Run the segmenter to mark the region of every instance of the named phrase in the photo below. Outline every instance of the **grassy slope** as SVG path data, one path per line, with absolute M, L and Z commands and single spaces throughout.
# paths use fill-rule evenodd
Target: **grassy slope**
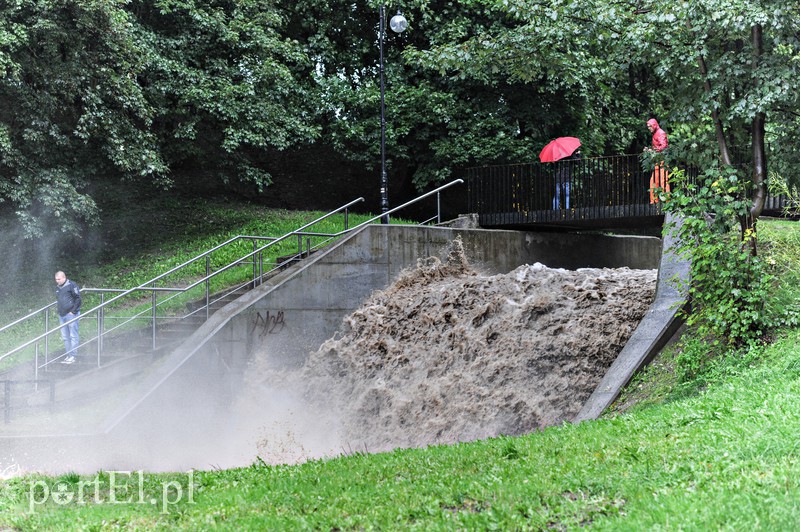
M 0 310 L 8 318 L 16 317 L 50 302 L 53 296 L 53 274 L 56 269 L 62 269 L 82 286 L 127 288 L 135 286 L 236 235 L 280 236 L 324 214 L 320 212 L 294 211 L 269 209 L 257 204 L 232 201 L 225 197 L 211 198 L 185 197 L 128 189 L 99 192 L 102 226 L 88 227 L 78 238 L 61 236 L 57 228 L 50 228 L 42 238 L 32 241 L 21 239 L 17 231 L 7 230 L 0 231 L 0 246 L 7 252 L 0 256 L 0 266 L 7 276 L 1 288 Z M 342 230 L 340 216 L 339 223 L 315 226 L 319 232 Z M 350 226 L 367 218 L 362 215 L 351 215 Z M 291 249 L 296 248 L 296 241 L 288 243 Z
M 279 237 L 327 214 L 322 212 L 269 209 L 256 204 L 235 202 L 225 198 L 184 198 L 143 192 L 132 198 L 132 190 L 114 192 L 102 197 L 101 212 L 105 213 L 102 226 L 88 229 L 77 239 L 46 233 L 44 237 L 33 241 L 22 240 L 13 230 L 0 231 L 0 248 L 7 251 L 0 256 L 0 269 L 5 275 L 0 291 L 0 326 L 9 323 L 53 302 L 53 271 L 61 268 L 82 287 L 109 288 L 133 288 L 238 235 L 250 235 Z M 5 331 L 0 336 L 0 355 L 45 331 L 42 317 Z M 210 258 L 212 272 L 253 252 L 252 241 L 244 240 L 216 251 Z M 159 287 L 186 286 L 188 280 L 197 280 L 205 276 L 205 260 L 199 260 L 159 283 Z M 245 264 L 223 273 L 211 281 L 212 292 L 247 281 L 253 269 Z M 297 238 L 291 238 L 270 248 L 263 258 L 266 271 L 272 268 L 277 257 L 297 253 Z M 344 230 L 344 215 L 337 214 L 306 229 L 318 233 L 336 233 Z M 137 302 L 150 304 L 146 294 L 139 298 L 127 298 L 114 308 L 105 309 L 108 316 L 131 315 L 126 309 Z M 171 302 L 172 308 L 181 306 L 188 300 L 202 298 L 202 286 L 192 292 L 179 296 Z M 34 355 L 32 347 L 25 353 L 0 361 L 0 371 Z M 99 295 L 84 292 L 83 314 L 100 303 Z M 349 213 L 349 228 L 367 219 L 370 215 Z M 321 244 L 326 237 L 306 237 L 302 246 L 310 239 L 313 246 Z M 6 227 L 14 225 L 5 221 Z
M 733 364 L 699 391 L 672 393 L 668 355 L 646 380 L 636 381 L 634 389 L 653 388 L 651 403 L 595 422 L 554 427 L 532 435 L 368 456 L 362 454 L 293 466 L 269 466 L 258 463 L 249 468 L 194 473 L 193 501 L 183 500 L 167 508 L 159 504 L 110 504 L 105 496 L 100 504 L 43 505 L 29 512 L 30 490 L 37 477 L 16 478 L 0 485 L 0 525 L 22 528 L 100 529 L 121 527 L 198 529 L 215 526 L 232 529 L 277 528 L 499 528 L 698 529 L 791 529 L 800 518 L 800 465 L 798 458 L 800 379 L 800 332 L 791 329 L 756 356 Z M 175 477 L 146 474 L 144 500 L 161 500 L 162 485 Z M 795 224 L 776 224 L 776 239 L 799 237 Z M 78 476 L 68 475 L 59 479 L 42 479 L 51 486 L 60 479 L 74 486 Z

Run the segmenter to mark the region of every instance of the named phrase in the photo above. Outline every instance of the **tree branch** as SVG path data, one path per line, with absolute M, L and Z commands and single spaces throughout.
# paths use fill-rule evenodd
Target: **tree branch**
M 732 163 L 723 126 L 719 115 L 717 103 L 715 99 L 712 111 L 712 119 L 714 123 L 717 141 L 723 163 L 730 166 Z M 698 58 L 699 67 L 702 76 L 705 93 L 712 95 L 712 87 L 708 76 L 708 72 L 704 56 L 699 53 Z

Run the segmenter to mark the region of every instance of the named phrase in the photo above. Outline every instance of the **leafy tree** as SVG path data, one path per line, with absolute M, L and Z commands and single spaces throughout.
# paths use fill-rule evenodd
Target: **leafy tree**
M 306 97 L 313 66 L 298 43 L 282 34 L 283 18 L 271 2 L 259 0 L 162 0 L 154 2 L 81 0 L 58 2 L 49 0 L 3 2 L 0 10 L 0 200 L 11 203 L 30 236 L 41 234 L 48 223 L 60 226 L 63 231 L 78 233 L 80 224 L 97 219 L 96 206 L 87 191 L 91 181 L 127 178 L 169 187 L 178 172 L 201 168 L 211 178 L 229 182 L 247 181 L 262 186 L 269 182 L 265 148 L 284 148 L 314 137 L 318 129 Z
M 749 161 L 751 205 L 739 218 L 742 240 L 746 239 L 763 209 L 767 191 L 767 139 L 769 134 L 779 162 L 791 158 L 796 149 L 795 134 L 778 127 L 769 127 L 768 116 L 778 126 L 788 121 L 795 122 L 800 106 L 798 98 L 798 56 L 800 49 L 796 28 L 800 18 L 800 8 L 795 4 L 773 1 L 720 0 L 684 2 L 676 5 L 656 3 L 635 13 L 629 32 L 632 47 L 637 40 L 639 55 L 658 48 L 663 51 L 653 56 L 653 67 L 664 81 L 675 87 L 669 92 L 672 104 L 670 111 L 677 119 L 713 129 L 718 159 L 723 168 L 738 163 L 732 148 L 749 146 Z M 751 238 L 752 250 L 755 253 L 755 238 Z
M 155 2 L 133 2 L 129 7 L 137 22 L 136 32 L 140 41 L 147 44 L 147 56 L 138 80 L 146 97 L 156 110 L 152 129 L 161 146 L 161 152 L 170 166 L 193 170 L 214 169 L 224 181 L 250 182 L 260 189 L 270 182 L 269 161 L 264 160 L 264 148 L 283 149 L 317 137 L 316 108 L 309 100 L 310 75 L 314 65 L 297 41 L 286 36 L 284 31 L 285 17 L 270 0 L 160 0 Z
M 689 0 L 679 3 L 657 2 L 593 2 L 506 0 L 486 2 L 494 11 L 515 21 L 503 28 L 495 26 L 475 35 L 459 35 L 416 55 L 424 65 L 482 80 L 511 79 L 538 85 L 544 83 L 555 84 L 576 97 L 590 129 L 610 146 L 615 130 L 636 127 L 650 114 L 669 118 L 676 145 L 687 147 L 679 156 L 709 166 L 736 164 L 732 147 L 750 146 L 752 206 L 740 220 L 743 236 L 762 212 L 767 172 L 767 146 L 772 144 L 779 166 L 796 159 L 796 127 L 799 118 L 798 59 L 800 48 L 796 27 L 800 21 L 800 7 L 776 1 L 726 0 Z M 622 133 L 618 137 L 629 141 L 631 133 Z
M 270 154 L 311 140 L 331 145 L 347 158 L 377 170 L 380 141 L 377 35 L 378 3 L 304 0 L 281 6 L 266 0 L 12 1 L 0 7 L 0 199 L 10 200 L 33 235 L 50 216 L 67 231 L 97 215 L 86 185 L 99 179 L 130 178 L 167 186 L 180 175 L 203 175 L 202 179 L 264 186 L 269 183 Z M 472 1 L 416 0 L 402 6 L 411 25 L 403 35 L 387 32 L 386 59 L 387 154 L 390 166 L 422 187 L 448 178 L 456 166 L 534 159 L 541 146 L 556 135 L 579 135 L 590 154 L 638 151 L 646 140 L 644 121 L 652 114 L 667 122 L 674 147 L 688 146 L 680 155 L 709 165 L 713 159 L 734 162 L 731 147 L 751 145 L 755 201 L 743 224 L 746 229 L 759 214 L 768 152 L 776 158 L 772 168 L 784 168 L 796 158 L 793 139 L 800 117 L 798 112 L 796 6 L 748 0 L 690 0 L 679 4 L 599 1 L 576 3 L 563 0 L 484 0 Z
M 0 63 L 4 67 L 0 74 L 0 199 L 10 200 L 29 234 L 40 234 L 48 218 L 67 232 L 76 232 L 79 220 L 91 220 L 96 214 L 94 202 L 84 192 L 87 179 L 92 175 L 102 174 L 115 164 L 133 172 L 162 171 L 163 165 L 147 127 L 152 117 L 152 110 L 142 96 L 134 76 L 142 56 L 130 31 L 128 15 L 112 2 L 17 2 L 4 2 L 0 10 Z
M 644 129 L 642 117 L 660 106 L 651 101 L 651 93 L 658 91 L 658 80 L 646 67 L 646 63 L 618 50 L 611 53 L 619 36 L 613 21 L 597 20 L 599 6 L 592 3 L 550 2 L 486 2 L 488 17 L 505 19 L 505 24 L 482 28 L 470 34 L 450 32 L 455 37 L 439 40 L 426 49 L 413 50 L 407 55 L 419 65 L 453 78 L 474 80 L 488 86 L 514 85 L 527 95 L 527 111 L 536 124 L 549 124 L 548 128 L 537 135 L 537 147 L 554 136 L 569 134 L 579 136 L 589 151 L 596 154 L 626 152 L 639 146 Z
M 556 136 L 585 130 L 583 108 L 559 84 L 533 86 L 522 80 L 509 80 L 502 76 L 471 76 L 462 71 L 443 71 L 427 62 L 426 51 L 440 44 L 506 27 L 511 19 L 492 7 L 476 3 L 457 3 L 437 1 L 401 5 L 410 27 L 399 36 L 387 30 L 385 53 L 387 130 L 386 148 L 389 165 L 397 172 L 407 169 L 407 175 L 419 188 L 450 178 L 454 167 L 534 159 L 545 142 Z M 316 76 L 322 113 L 323 141 L 335 146 L 345 156 L 375 170 L 380 159 L 380 109 L 378 37 L 378 4 L 344 4 L 306 0 L 296 5 L 292 26 L 317 63 Z M 393 6 L 388 5 L 388 16 L 394 15 Z

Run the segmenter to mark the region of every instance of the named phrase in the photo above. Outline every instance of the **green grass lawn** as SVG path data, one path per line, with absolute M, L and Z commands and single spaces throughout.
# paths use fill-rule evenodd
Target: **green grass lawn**
M 575 425 L 567 424 L 520 437 L 500 437 L 482 441 L 370 455 L 360 453 L 291 466 L 271 466 L 257 460 L 251 467 L 230 470 L 111 476 L 108 471 L 89 476 L 71 474 L 56 478 L 29 475 L 0 482 L 0 528 L 27 530 L 197 529 L 517 529 L 708 530 L 793 530 L 800 519 L 800 329 L 785 328 L 775 333 L 773 341 L 742 356 L 721 357 L 716 369 L 700 383 L 677 383 L 671 370 L 677 345 L 665 350 L 650 370 L 635 380 L 621 401 L 629 401 L 626 409 L 615 408 L 602 419 Z M 770 243 L 763 246 L 777 272 L 785 272 L 776 288 L 776 300 L 788 308 L 796 303 L 800 233 L 795 222 L 761 222 L 762 232 Z
M 481 528 L 575 529 L 579 528 L 639 530 L 644 529 L 792 529 L 800 518 L 800 459 L 797 448 L 800 431 L 800 353 L 796 348 L 800 335 L 792 331 L 764 351 L 763 361 L 693 397 L 579 425 L 563 425 L 519 438 L 501 437 L 484 441 L 373 455 L 360 454 L 290 466 L 270 466 L 257 463 L 248 468 L 187 474 L 145 474 L 141 483 L 132 474 L 126 491 L 118 488 L 115 498 L 129 503 L 110 503 L 107 472 L 101 480 L 99 503 L 92 500 L 89 488 L 84 504 L 45 502 L 43 483 L 53 494 L 60 479 L 76 494 L 79 477 L 70 474 L 59 479 L 30 476 L 6 481 L 1 490 L 0 525 L 22 529 L 64 529 L 161 528 L 294 529 Z

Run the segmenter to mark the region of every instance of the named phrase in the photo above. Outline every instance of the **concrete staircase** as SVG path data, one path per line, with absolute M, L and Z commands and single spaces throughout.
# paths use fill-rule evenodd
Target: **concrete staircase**
M 252 282 L 232 291 L 227 291 L 220 294 L 213 294 L 208 298 L 211 302 L 208 307 L 208 313 L 205 312 L 205 299 L 187 303 L 186 307 L 187 315 L 170 320 L 166 320 L 158 325 L 156 336 L 159 351 L 164 349 L 163 345 L 170 347 L 184 340 L 201 326 L 210 316 L 245 293 L 252 289 Z

